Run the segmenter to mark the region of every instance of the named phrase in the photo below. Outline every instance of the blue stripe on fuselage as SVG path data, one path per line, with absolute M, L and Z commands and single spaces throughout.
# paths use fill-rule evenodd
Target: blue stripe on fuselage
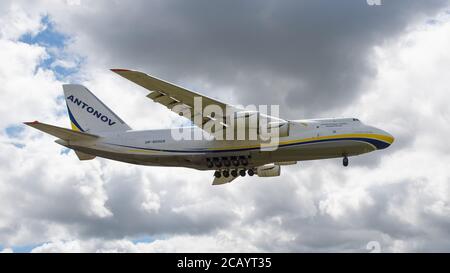
M 390 146 L 390 144 L 379 140 L 367 138 L 336 138 L 338 139 L 333 139 L 315 140 L 311 141 L 294 143 L 279 145 L 279 147 L 285 147 L 299 145 L 319 143 L 326 142 L 347 140 L 360 141 L 368 143 L 374 146 L 379 150 L 384 149 Z M 133 146 L 123 145 L 117 144 L 107 143 L 105 144 L 111 145 L 129 148 L 136 149 L 164 152 L 181 153 L 215 153 L 230 152 L 234 152 L 254 150 L 259 150 L 259 147 L 253 148 L 229 149 L 231 150 L 176 150 L 156 149 L 139 147 Z

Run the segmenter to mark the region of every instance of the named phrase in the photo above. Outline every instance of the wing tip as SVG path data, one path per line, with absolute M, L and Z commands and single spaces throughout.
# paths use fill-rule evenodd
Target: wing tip
M 109 70 L 111 70 L 111 71 L 116 73 L 125 72 L 129 72 L 132 70 L 124 69 L 114 68 Z
M 23 124 L 28 125 L 35 125 L 41 123 L 39 121 L 35 120 L 36 121 L 28 122 L 23 122 Z

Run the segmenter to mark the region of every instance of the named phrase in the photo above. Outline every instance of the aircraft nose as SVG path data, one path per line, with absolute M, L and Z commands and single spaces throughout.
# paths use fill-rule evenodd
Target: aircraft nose
M 381 148 L 383 149 L 389 147 L 393 143 L 395 139 L 394 136 L 387 132 L 383 130 L 379 129 L 378 129 L 382 140 L 386 143 L 385 147 Z

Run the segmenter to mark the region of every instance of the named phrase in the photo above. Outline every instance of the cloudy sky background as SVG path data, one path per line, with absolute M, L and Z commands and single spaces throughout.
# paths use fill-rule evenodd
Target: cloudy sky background
M 9 1 L 0 2 L 0 241 L 0 251 L 12 252 L 84 251 L 142 251 L 157 252 L 180 251 L 316 251 L 367 252 L 367 244 L 375 240 L 384 252 L 450 251 L 450 144 L 446 140 L 450 132 L 449 87 L 450 49 L 450 2 L 441 0 L 423 1 L 384 0 L 382 6 L 370 6 L 363 0 L 328 1 L 79 1 L 75 0 Z M 192 170 L 134 166 L 100 159 L 81 163 L 73 153 L 54 143 L 53 138 L 21 125 L 23 121 L 37 120 L 69 127 L 61 85 L 65 83 L 83 83 L 135 129 L 168 128 L 177 122 L 177 117 L 164 108 L 145 99 L 146 91 L 109 72 L 109 68 L 138 69 L 233 104 L 280 104 L 282 117 L 290 119 L 351 116 L 386 130 L 396 136 L 396 142 L 389 149 L 350 159 L 350 167 L 344 169 L 338 159 L 307 162 L 284 168 L 279 178 L 241 178 L 234 183 L 218 187 L 211 187 L 212 173 Z

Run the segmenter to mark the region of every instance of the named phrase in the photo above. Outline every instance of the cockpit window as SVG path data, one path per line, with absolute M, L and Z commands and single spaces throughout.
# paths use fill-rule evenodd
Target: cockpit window
M 353 118 L 353 121 L 359 122 L 359 119 Z

